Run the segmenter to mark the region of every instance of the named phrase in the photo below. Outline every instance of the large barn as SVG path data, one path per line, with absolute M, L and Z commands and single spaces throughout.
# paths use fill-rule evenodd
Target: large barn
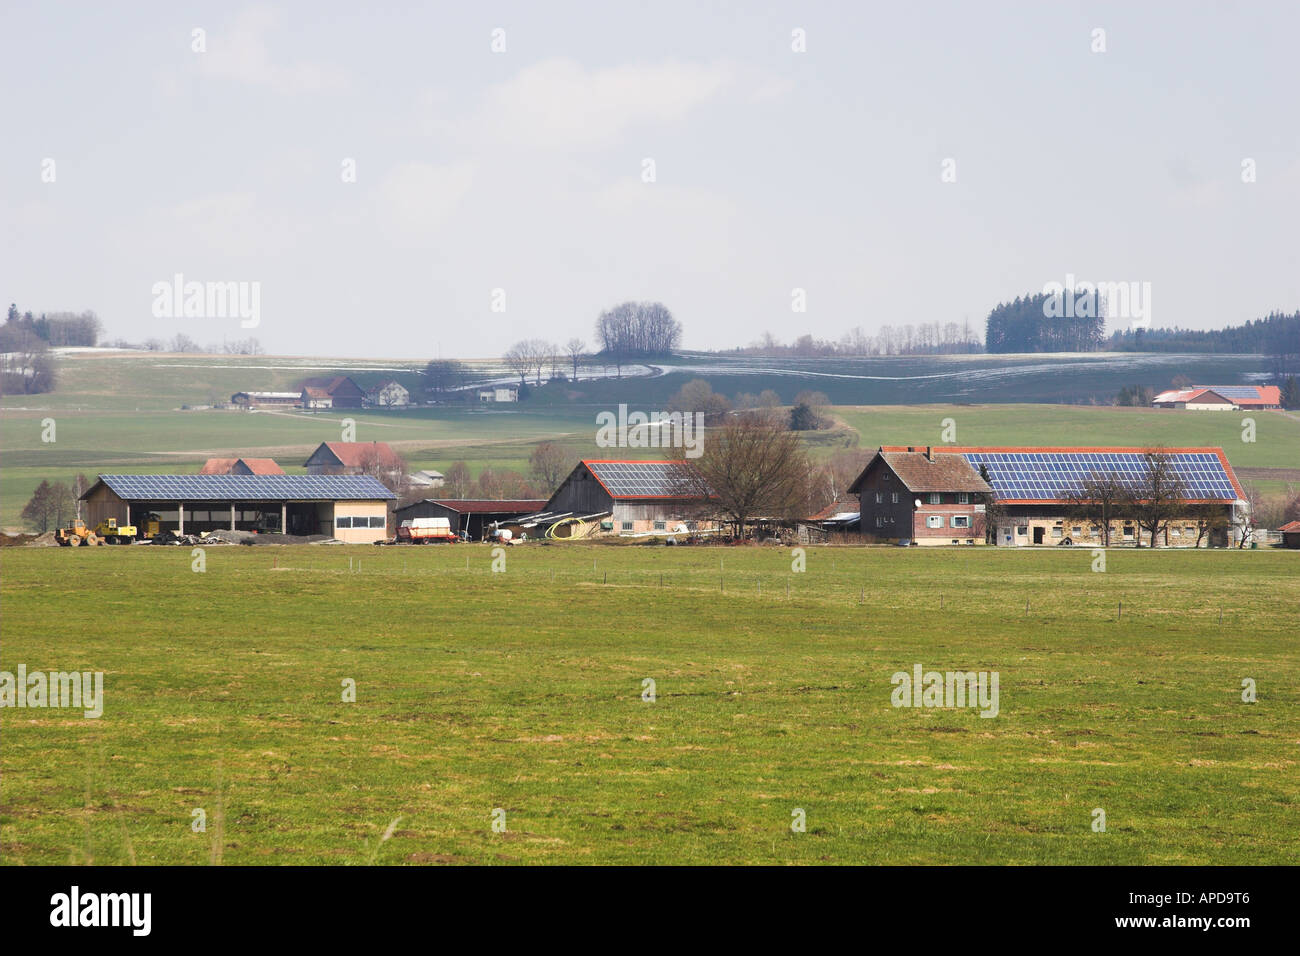
M 162 530 L 185 534 L 222 529 L 277 532 L 285 528 L 290 535 L 327 535 L 349 543 L 369 543 L 386 538 L 388 505 L 396 496 L 371 476 L 233 475 L 103 475 L 80 497 L 86 504 L 86 521 L 91 526 L 112 517 L 120 523 L 142 526 L 146 516 L 156 514 Z
M 602 528 L 621 534 L 637 534 L 674 532 L 684 528 L 691 531 L 714 527 L 715 522 L 701 519 L 699 498 L 684 493 L 679 478 L 680 463 L 665 461 L 584 460 L 579 463 L 546 503 L 546 512 L 558 515 L 573 515 L 603 521 Z
M 1129 447 L 964 447 L 882 446 L 853 485 L 860 495 L 863 534 L 910 543 L 981 543 L 988 503 L 997 504 L 995 544 L 1006 546 L 1075 544 L 1096 546 L 1102 542 L 1102 528 L 1072 515 L 1071 496 L 1089 476 L 1112 476 L 1125 486 L 1135 489 L 1146 473 L 1145 449 Z M 1174 472 L 1187 488 L 1188 514 L 1170 522 L 1159 543 L 1165 546 L 1226 546 L 1242 534 L 1241 515 L 1246 504 L 1242 490 L 1221 448 L 1166 448 Z M 920 478 L 903 483 L 916 485 L 907 515 L 908 498 L 881 497 L 881 468 L 897 460 L 937 479 L 922 486 Z M 1141 531 L 1130 517 L 1115 520 L 1110 535 L 1111 543 L 1136 543 Z M 958 540 L 952 508 L 969 508 L 972 541 Z M 990 487 L 991 494 L 979 494 L 978 484 Z M 929 533 L 944 528 L 938 541 Z M 918 458 L 930 463 L 921 467 Z

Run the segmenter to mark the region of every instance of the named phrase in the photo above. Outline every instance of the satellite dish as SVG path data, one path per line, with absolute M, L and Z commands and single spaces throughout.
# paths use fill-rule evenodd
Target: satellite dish
M 916 499 L 914 503 L 915 508 L 918 509 L 922 507 L 922 503 L 920 499 Z

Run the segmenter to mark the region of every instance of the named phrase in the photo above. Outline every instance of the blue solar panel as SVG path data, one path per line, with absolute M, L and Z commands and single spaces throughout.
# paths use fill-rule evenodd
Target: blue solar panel
M 1201 388 L 1207 388 L 1225 398 L 1234 399 L 1246 398 L 1247 399 L 1255 399 L 1260 397 L 1259 392 L 1257 387 L 1249 386 L 1198 386 Z
M 373 476 L 360 475 L 99 475 L 100 479 L 121 498 L 129 500 L 173 501 L 203 501 L 356 500 L 390 500 L 397 497 Z
M 675 497 L 683 494 L 680 478 L 680 465 L 673 462 L 588 462 L 587 466 L 615 497 Z
M 1081 487 L 1084 480 L 1093 475 L 1113 476 L 1131 490 L 1138 489 L 1148 469 L 1141 452 L 969 452 L 962 455 L 977 472 L 984 465 L 997 499 L 1054 501 L 1064 499 Z M 1169 454 L 1173 472 L 1185 484 L 1188 498 L 1232 501 L 1238 497 L 1230 477 L 1216 454 L 1183 452 Z

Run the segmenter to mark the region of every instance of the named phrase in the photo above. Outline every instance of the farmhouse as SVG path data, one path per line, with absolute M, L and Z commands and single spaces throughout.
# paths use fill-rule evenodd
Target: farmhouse
M 983 544 L 985 540 L 985 497 L 994 491 L 966 460 L 956 455 L 936 454 L 934 448 L 909 446 L 901 448 L 880 448 L 848 490 L 859 497 L 860 526 L 862 533 L 907 544 L 941 545 L 956 544 L 964 545 Z
M 81 497 L 91 526 L 110 517 L 125 525 L 150 513 L 158 515 L 162 529 L 182 534 L 222 529 L 233 530 L 287 531 L 294 535 L 324 534 L 351 543 L 369 543 L 386 538 L 388 504 L 396 496 L 371 476 L 207 475 L 101 475 Z
M 249 391 L 243 391 L 232 394 L 231 403 L 243 407 L 293 407 L 301 402 L 301 392 Z
M 457 532 L 466 532 L 471 539 L 482 539 L 493 525 L 512 524 L 522 517 L 538 512 L 547 502 L 539 499 L 511 500 L 459 499 L 432 499 L 426 498 L 396 510 L 395 520 L 398 527 L 406 519 L 436 517 L 447 518 L 452 529 Z
M 518 386 L 510 386 L 496 386 L 479 389 L 477 393 L 479 402 L 486 403 L 518 402 Z
M 304 386 L 301 393 L 300 400 L 301 407 L 305 409 L 328 409 L 333 407 L 333 399 L 325 388 L 314 386 Z
M 323 442 L 304 463 L 309 475 L 350 475 L 371 474 L 392 479 L 399 478 L 406 464 L 386 442 Z
M 1276 386 L 1255 386 L 1235 385 L 1231 386 L 1194 386 L 1190 388 L 1169 390 L 1156 395 L 1152 402 L 1153 407 L 1198 410 L 1272 409 L 1281 407 L 1281 389 Z
M 331 403 L 329 407 L 338 408 L 361 408 L 366 394 L 350 377 L 342 376 L 313 378 L 305 380 L 302 384 L 302 389 L 313 388 L 322 389 L 328 396 Z
M 397 382 L 389 380 L 375 386 L 366 391 L 366 404 L 381 407 L 393 407 L 406 406 L 410 404 L 410 397 L 409 390 Z
M 558 518 L 572 516 L 585 519 L 602 518 L 600 528 L 622 534 L 669 533 L 685 530 L 692 531 L 716 527 L 714 522 L 701 520 L 698 513 L 703 502 L 689 494 L 684 494 L 678 480 L 678 463 L 667 461 L 628 461 L 584 460 L 579 463 L 545 504 L 545 510 Z
M 197 474 L 204 475 L 278 475 L 285 473 L 274 460 L 267 458 L 209 458 Z
M 989 504 L 996 508 L 995 543 L 1004 546 L 1043 545 L 1101 545 L 1102 528 L 1073 514 L 1071 497 L 1090 476 L 1109 476 L 1134 489 L 1146 474 L 1145 449 L 1101 447 L 1058 448 L 1044 447 L 971 447 L 941 446 L 930 448 L 882 446 L 854 485 L 860 491 L 863 533 L 904 541 L 923 543 L 922 531 L 936 531 L 944 524 L 952 526 L 954 518 L 946 506 L 962 504 L 964 490 L 975 542 L 982 541 Z M 1170 522 L 1161 539 L 1164 546 L 1226 546 L 1241 534 L 1240 513 L 1246 506 L 1241 488 L 1221 448 L 1166 448 L 1173 470 L 1188 490 L 1188 513 Z M 905 453 L 911 463 L 918 452 L 935 464 L 945 463 L 952 475 L 936 483 L 948 486 L 913 497 L 914 518 L 909 518 L 889 494 L 884 492 L 879 463 Z M 1111 528 L 1111 543 L 1135 543 L 1141 532 L 1132 518 L 1118 518 Z M 968 482 L 971 473 L 991 488 L 991 494 L 974 492 Z M 891 522 L 900 532 L 888 533 Z

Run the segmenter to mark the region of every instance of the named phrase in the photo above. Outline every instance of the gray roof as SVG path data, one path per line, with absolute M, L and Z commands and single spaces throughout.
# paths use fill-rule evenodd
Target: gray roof
M 363 475 L 101 475 L 98 480 L 124 500 L 171 501 L 206 501 L 394 500 L 397 496 L 374 477 Z M 96 487 L 92 486 L 81 497 L 86 499 Z

